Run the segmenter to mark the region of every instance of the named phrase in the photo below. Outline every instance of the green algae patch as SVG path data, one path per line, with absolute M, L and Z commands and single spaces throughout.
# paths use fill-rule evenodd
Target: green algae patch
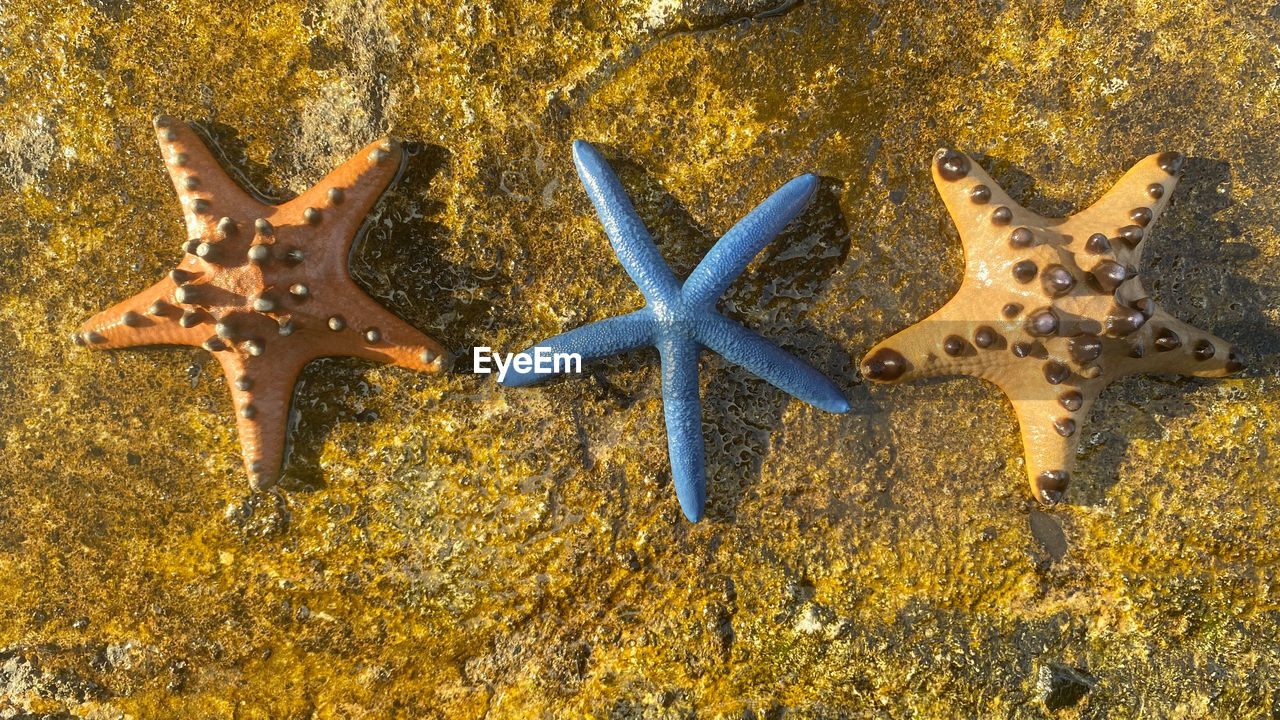
M 663 0 L 583 7 L 561 2 L 38 3 L 13 0 L 0 9 L 0 573 L 0 717 L 171 718 L 721 718 L 936 717 L 975 707 L 994 717 L 1271 718 L 1277 706 L 1276 475 L 1280 180 L 1279 11 L 1265 3 L 894 4 Z M 936 311 L 959 286 L 964 255 L 927 170 L 941 144 L 969 151 L 1028 209 L 1055 216 L 1089 205 L 1137 158 L 1164 149 L 1188 153 L 1182 181 L 1147 244 L 1143 283 L 1173 314 L 1240 345 L 1252 363 L 1243 377 L 1218 381 L 1134 376 L 1107 388 L 1086 423 L 1075 479 L 1062 507 L 1042 512 L 1027 495 L 1015 418 L 996 388 L 971 378 L 880 388 L 861 384 L 855 363 L 872 343 Z M 300 193 L 365 142 L 387 133 L 409 142 L 411 156 L 351 256 L 352 277 L 379 302 L 463 356 L 453 375 L 427 376 L 346 358 L 311 363 L 295 393 L 291 459 L 277 491 L 248 491 L 224 379 L 207 353 L 167 347 L 92 353 L 67 341 L 84 318 L 156 281 L 178 261 L 185 230 L 149 124 L 158 111 L 198 123 L 237 180 L 269 199 Z M 585 375 L 514 391 L 467 371 L 473 345 L 511 353 L 549 335 L 638 307 L 642 300 L 614 257 L 573 170 L 569 144 L 580 137 L 599 146 L 617 170 L 672 268 L 686 273 L 729 226 L 778 186 L 806 171 L 823 178 L 814 203 L 727 292 L 721 308 L 837 380 L 855 407 L 848 416 L 825 415 L 710 355 L 702 371 L 709 496 L 705 522 L 685 523 L 670 486 L 656 353 L 647 350 L 590 364 Z

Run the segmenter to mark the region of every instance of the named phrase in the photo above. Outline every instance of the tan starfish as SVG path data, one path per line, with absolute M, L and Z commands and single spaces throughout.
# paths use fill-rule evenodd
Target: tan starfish
M 168 277 L 129 299 L 91 318 L 72 338 L 78 344 L 104 349 L 159 344 L 202 346 L 220 361 L 232 394 L 245 466 L 253 487 L 267 487 L 277 480 L 283 460 L 289 407 L 297 377 L 307 361 L 327 356 L 355 356 L 435 373 L 451 365 L 446 349 L 373 301 L 349 277 L 347 264 L 351 245 L 371 208 L 398 172 L 403 150 L 387 139 L 372 143 L 298 198 L 277 206 L 261 203 L 245 192 L 229 177 L 194 131 L 185 124 L 163 115 L 155 120 L 161 150 L 184 212 L 188 235 L 183 259 Z
M 965 279 L 956 295 L 938 312 L 875 346 L 861 362 L 863 376 L 879 382 L 901 382 L 940 375 L 969 375 L 992 381 L 1010 398 L 1021 427 L 1027 473 L 1035 496 L 1049 505 L 1058 502 L 1069 483 L 1081 427 L 1102 388 L 1121 376 L 1138 373 L 1173 373 L 1217 378 L 1244 368 L 1230 344 L 1171 316 L 1151 299 L 1136 276 L 1145 236 L 1168 202 L 1184 158 L 1172 151 L 1147 157 L 1131 168 L 1107 194 L 1081 213 L 1065 218 L 1044 218 L 1016 204 L 968 155 L 944 148 L 935 154 L 932 175 L 960 234 L 966 257 Z

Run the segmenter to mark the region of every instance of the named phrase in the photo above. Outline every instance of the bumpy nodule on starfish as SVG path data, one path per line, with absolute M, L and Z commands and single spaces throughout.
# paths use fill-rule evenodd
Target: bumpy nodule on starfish
M 1010 398 L 1021 427 L 1027 472 L 1034 495 L 1046 505 L 1058 502 L 1069 483 L 1081 427 L 1101 389 L 1119 377 L 1137 373 L 1171 373 L 1217 378 L 1244 369 L 1240 358 L 1227 342 L 1174 318 L 1151 299 L 1137 276 L 1143 243 L 1172 194 L 1184 158 L 1170 151 L 1142 159 L 1106 194 L 1084 212 L 1065 218 L 1044 218 L 1019 206 L 968 155 L 944 148 L 933 157 L 933 178 L 959 231 L 966 255 L 965 277 L 959 292 L 938 312 L 875 346 L 860 363 L 864 377 L 878 382 L 900 382 L 941 375 L 971 375 L 994 382 Z
M 673 481 L 684 514 L 694 523 L 702 519 L 705 506 L 705 449 L 702 435 L 698 361 L 702 349 L 710 349 L 796 397 L 829 412 L 844 413 L 851 407 L 838 387 L 818 371 L 761 336 L 716 311 L 718 298 L 761 250 L 807 205 L 817 187 L 817 178 L 806 174 L 787 183 L 743 218 L 718 241 L 682 284 L 674 277 L 634 209 L 622 185 L 604 158 L 588 143 L 577 140 L 572 148 L 579 177 L 594 205 L 619 260 L 646 299 L 646 306 L 638 311 L 586 325 L 538 344 L 554 352 L 577 353 L 584 359 L 605 357 L 646 346 L 656 346 L 661 360 L 663 400 Z M 501 383 L 508 386 L 524 386 L 551 375 L 510 372 Z
M 260 489 L 276 482 L 283 462 L 288 412 L 296 380 L 305 363 L 320 357 L 354 356 L 435 373 L 449 367 L 451 356 L 442 346 L 371 300 L 349 277 L 347 264 L 351 245 L 371 208 L 399 171 L 403 150 L 386 138 L 371 144 L 298 198 L 278 206 L 261 203 L 235 185 L 191 127 L 165 115 L 155 121 L 160 148 L 183 209 L 189 237 L 183 245 L 184 257 L 165 279 L 127 300 L 91 318 L 72 338 L 77 344 L 99 349 L 165 344 L 198 346 L 216 355 L 228 381 L 236 413 L 244 463 L 252 485 Z

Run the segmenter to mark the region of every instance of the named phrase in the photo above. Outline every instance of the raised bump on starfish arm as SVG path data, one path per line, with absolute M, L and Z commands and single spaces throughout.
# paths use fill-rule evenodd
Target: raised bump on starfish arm
M 742 272 L 757 254 L 795 217 L 805 209 L 819 184 L 816 175 L 806 174 L 791 180 L 758 205 L 719 239 L 684 281 L 683 290 L 686 301 L 695 304 L 714 304 L 727 288 Z
M 195 239 L 211 237 L 219 217 L 245 213 L 245 208 L 254 208 L 259 215 L 269 213 L 272 209 L 247 193 L 227 174 L 211 151 L 195 130 L 186 123 L 167 115 L 159 115 L 154 122 L 157 139 L 165 164 L 181 204 L 189 237 Z
M 175 304 L 174 295 L 177 287 L 171 279 L 165 278 L 140 293 L 97 314 L 84 323 L 75 335 L 76 340 L 98 349 L 122 348 L 152 345 L 176 345 L 199 346 L 209 336 L 209 330 L 198 327 L 183 328 L 176 320 L 182 313 L 182 309 Z
M 595 148 L 585 141 L 579 140 L 573 143 L 573 156 L 581 182 L 593 204 L 620 262 L 646 298 L 652 301 L 670 301 L 678 296 L 681 287 L 662 257 L 644 224 L 635 211 L 628 195 L 611 167 Z
M 785 351 L 769 340 L 722 315 L 714 314 L 703 319 L 699 325 L 697 340 L 710 349 L 782 390 L 807 403 L 826 411 L 839 414 L 850 411 L 850 406 L 844 395 L 835 384 L 820 372 Z
M 1056 223 L 1024 208 L 1010 197 L 981 166 L 964 153 L 946 148 L 935 151 L 931 172 L 937 189 L 959 233 L 966 257 L 966 262 L 970 262 L 991 247 L 1005 245 L 1007 235 L 1021 226 L 1028 225 L 1046 227 Z M 1007 233 L 994 234 L 989 231 L 993 226 L 1009 228 Z
M 316 339 L 309 346 L 311 358 L 351 356 L 425 372 L 440 372 L 452 366 L 453 356 L 449 350 L 368 296 L 352 282 L 353 291 L 345 294 L 343 306 L 325 314 L 341 321 L 342 329 L 334 331 L 331 327 L 311 330 Z
M 294 353 L 278 353 L 269 360 L 244 356 L 235 352 L 213 353 L 221 363 L 231 394 L 244 465 L 252 488 L 263 489 L 272 486 L 279 478 L 283 465 L 288 425 L 288 415 L 297 379 L 308 359 Z
M 1112 378 L 1133 374 L 1164 373 L 1210 378 L 1225 377 L 1244 369 L 1243 358 L 1231 343 L 1175 317 L 1158 306 L 1148 324 L 1152 329 L 1152 345 L 1141 358 L 1122 357 L 1107 374 Z
M 400 171 L 405 156 L 400 143 L 384 137 L 367 145 L 298 197 L 278 207 L 271 221 L 278 225 L 314 225 L 317 231 L 346 240 L 331 246 L 314 240 L 306 244 L 312 247 L 323 247 L 332 257 L 327 260 L 346 266 L 351 246 L 369 213 Z
M 661 360 L 663 404 L 673 484 L 683 512 L 690 521 L 697 522 L 704 516 L 706 495 L 705 450 L 702 427 L 698 364 L 701 348 L 692 341 L 670 341 L 657 344 Z
M 1183 162 L 1183 156 L 1175 151 L 1150 155 L 1137 162 L 1101 197 L 1087 208 L 1069 218 L 1073 226 L 1089 228 L 1093 232 L 1100 232 L 1112 239 L 1111 246 L 1121 263 L 1138 265 L 1145 239 L 1172 197 Z M 1081 245 L 1087 238 L 1079 238 Z
M 1082 432 L 1081 428 L 1098 396 L 1107 383 L 1100 380 L 1084 381 L 1071 388 L 1060 390 L 1045 387 L 1044 383 L 1023 376 L 1018 379 L 1005 379 L 997 384 L 1010 400 L 1019 424 L 1026 474 L 1033 497 L 1048 505 L 1056 504 L 1069 484 L 1071 468 L 1075 468 L 1075 457 Z M 1064 393 L 1073 393 L 1071 407 L 1077 409 L 1069 411 L 1063 407 L 1061 398 Z
M 874 345 L 863 358 L 862 367 L 864 376 L 877 382 L 902 383 L 935 377 L 963 374 L 976 374 L 1004 361 L 1003 356 L 989 354 L 981 358 L 968 347 L 970 358 L 962 356 L 953 357 L 945 351 L 947 339 L 958 333 L 965 333 L 964 327 L 972 323 L 964 318 L 965 312 L 953 298 L 939 310 Z
M 546 348 L 555 353 L 578 353 L 584 361 L 618 354 L 654 344 L 653 314 L 646 308 L 631 313 L 598 321 L 550 338 L 524 351 L 529 354 L 539 347 Z M 559 374 L 518 373 L 512 367 L 500 382 L 507 387 L 525 386 Z

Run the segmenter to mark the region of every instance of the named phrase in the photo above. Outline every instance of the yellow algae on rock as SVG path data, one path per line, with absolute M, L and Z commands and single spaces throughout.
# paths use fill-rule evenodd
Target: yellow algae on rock
M 653 3 L 315 1 L 10 3 L 0 9 L 0 625 L 0 717 L 265 718 L 789 718 L 953 716 L 959 707 L 996 717 L 1270 718 L 1280 706 L 1270 679 L 1280 661 L 1275 499 L 1280 225 L 1280 127 L 1275 79 L 1280 10 L 1266 3 L 886 3 L 693 0 Z M 275 200 L 309 187 L 342 157 L 385 132 L 407 141 L 414 152 L 351 256 L 352 277 L 378 302 L 465 357 L 476 344 L 505 351 L 641 304 L 612 253 L 571 166 L 569 143 L 581 137 L 604 148 L 672 266 L 683 274 L 741 214 L 796 174 L 817 172 L 823 187 L 809 209 L 727 292 L 722 309 L 810 362 L 848 390 L 855 411 L 833 418 L 710 356 L 703 374 L 709 503 L 706 522 L 685 523 L 670 492 L 656 355 L 649 350 L 592 364 L 582 376 L 515 393 L 468 369 L 438 378 L 343 358 L 309 365 L 296 394 L 291 457 L 278 492 L 247 493 L 221 371 L 207 353 L 166 348 L 87 354 L 66 339 L 91 312 L 137 291 L 178 259 L 184 226 L 148 124 L 159 111 L 199 123 L 242 183 Z M 968 151 L 1026 208 L 1050 216 L 1085 207 L 1138 157 L 1169 149 L 1188 154 L 1182 181 L 1145 249 L 1155 298 L 1176 315 L 1243 347 L 1253 362 L 1245 377 L 1220 381 L 1134 376 L 1109 387 L 1093 410 L 1064 505 L 1042 512 L 1026 494 L 1016 422 L 1000 392 L 974 379 L 889 388 L 861 385 L 855 362 L 870 345 L 937 310 L 961 281 L 961 245 L 929 178 L 928 159 L 941 144 Z

